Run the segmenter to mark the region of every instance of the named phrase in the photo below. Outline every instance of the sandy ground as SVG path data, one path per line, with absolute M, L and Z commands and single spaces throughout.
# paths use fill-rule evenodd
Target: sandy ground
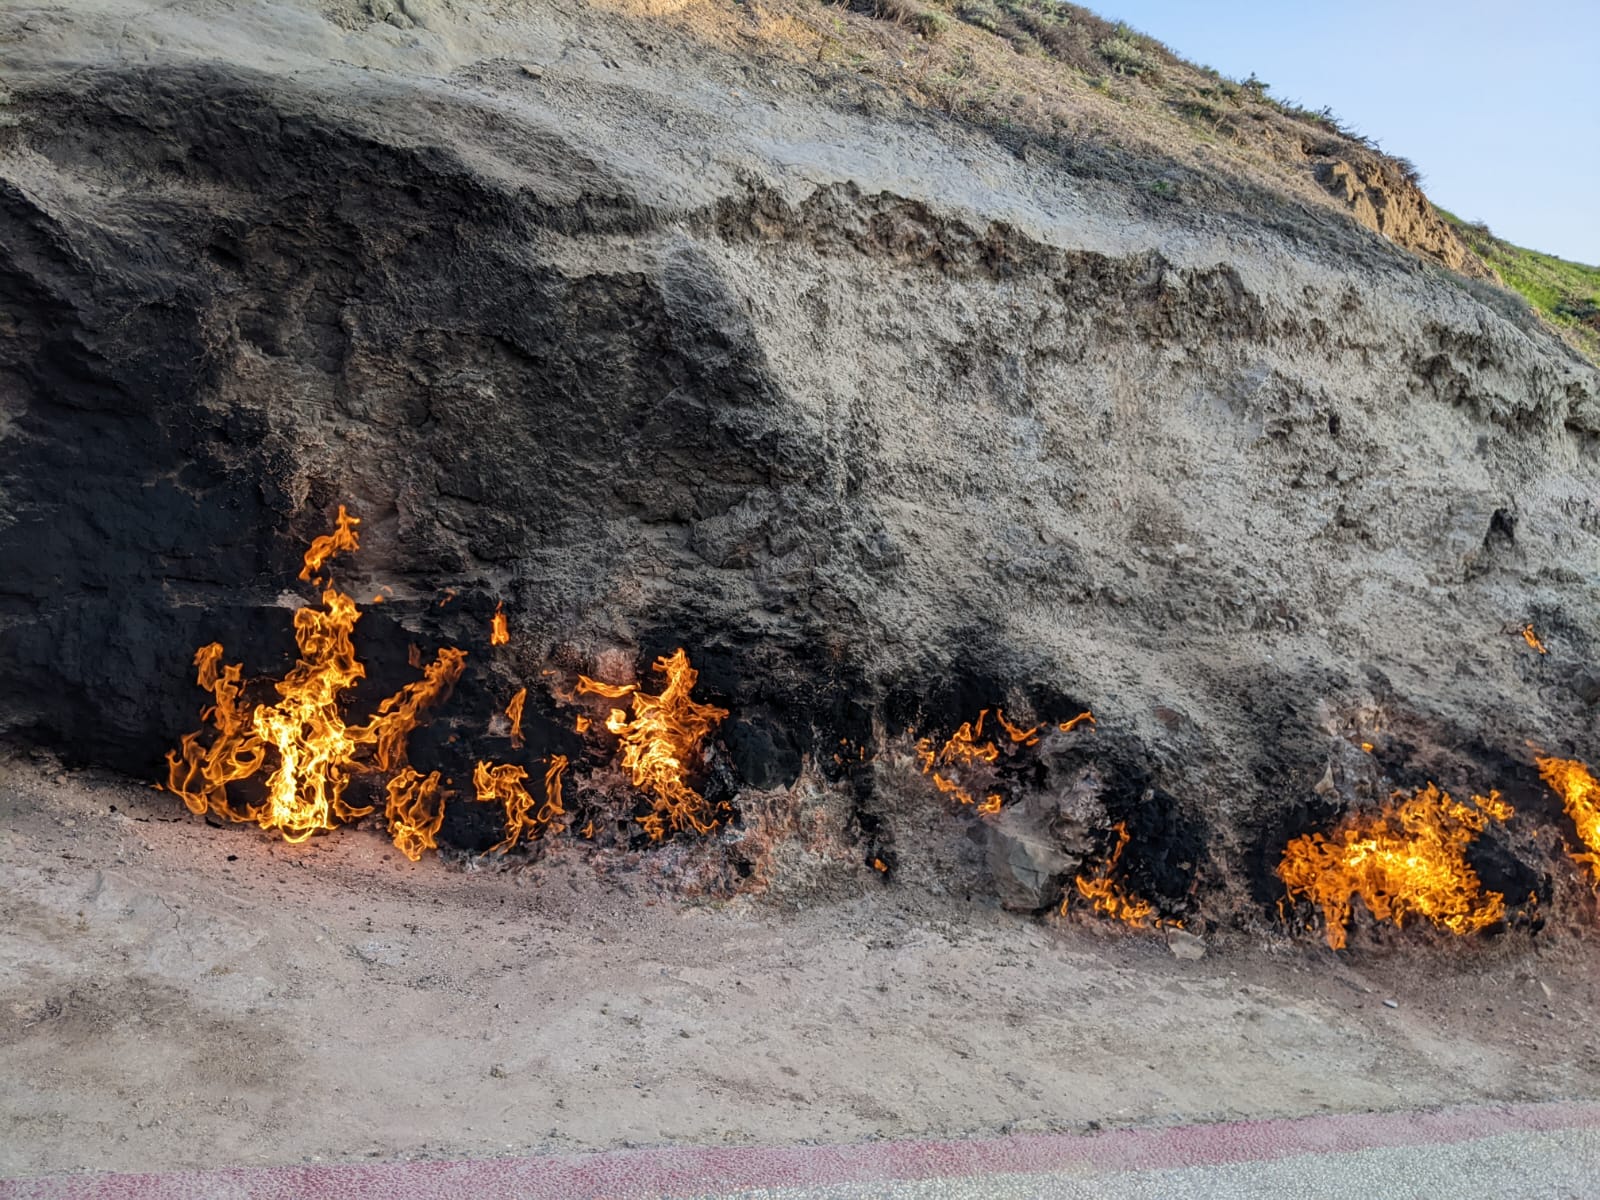
M 1159 937 L 1049 924 L 876 885 L 855 900 L 803 908 L 754 900 L 689 905 L 624 879 L 602 880 L 576 845 L 519 868 L 463 870 L 430 858 L 413 867 L 374 833 L 355 830 L 290 848 L 242 828 L 214 829 L 178 810 L 169 796 L 113 778 L 64 774 L 47 764 L 13 760 L 0 767 L 6 927 L 1 935 L 0 1173 L 167 1168 L 389 1157 L 465 1156 L 654 1144 L 797 1143 L 1401 1108 L 1464 1100 L 1594 1097 L 1599 1076 L 1592 940 L 1566 932 L 1441 948 L 1419 943 L 1382 960 L 1338 961 L 1322 947 L 1234 938 L 1198 961 L 1177 960 Z

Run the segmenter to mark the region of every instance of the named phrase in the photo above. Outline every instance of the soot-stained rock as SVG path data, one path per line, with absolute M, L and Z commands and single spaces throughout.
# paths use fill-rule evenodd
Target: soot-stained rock
M 1068 877 L 1078 867 L 1080 860 L 1063 852 L 1055 835 L 1014 811 L 1001 813 L 989 826 L 988 861 L 1002 904 L 1021 911 L 1036 912 L 1058 901 Z
M 731 723 L 724 734 L 739 778 L 750 787 L 764 789 L 790 786 L 801 770 L 800 754 L 784 730 L 767 722 L 744 720 L 736 720 Z

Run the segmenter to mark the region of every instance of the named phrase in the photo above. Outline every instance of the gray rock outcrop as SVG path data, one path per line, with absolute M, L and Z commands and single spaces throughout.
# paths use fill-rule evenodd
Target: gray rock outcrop
M 189 664 L 195 646 L 216 638 L 266 672 L 289 650 L 280 593 L 338 502 L 363 516 L 364 549 L 347 569 L 388 603 L 362 617 L 377 676 L 403 666 L 407 641 L 469 645 L 476 668 L 529 679 L 545 659 L 689 646 L 711 689 L 794 769 L 912 693 L 933 722 L 961 720 L 972 685 L 1092 706 L 1113 758 L 1135 765 L 1217 832 L 1218 878 L 1247 876 L 1265 833 L 1310 796 L 1328 758 L 1319 705 L 1357 739 L 1377 729 L 1413 773 L 1442 764 L 1481 787 L 1533 785 L 1524 742 L 1594 748 L 1595 710 L 1587 700 L 1600 612 L 1600 376 L 1501 294 L 1413 258 L 1353 223 L 1285 203 L 1226 221 L 1008 150 L 982 131 L 927 114 L 871 115 L 748 72 L 728 53 L 615 17 L 542 6 L 376 5 L 361 22 L 304 1 L 292 31 L 265 39 L 266 8 L 97 2 L 1 19 L 0 59 L 13 94 L 0 139 L 0 716 L 9 730 L 126 770 L 149 772 L 201 706 Z M 479 653 L 499 597 L 518 633 L 505 657 Z M 1529 622 L 1552 650 L 1538 657 L 1517 636 Z

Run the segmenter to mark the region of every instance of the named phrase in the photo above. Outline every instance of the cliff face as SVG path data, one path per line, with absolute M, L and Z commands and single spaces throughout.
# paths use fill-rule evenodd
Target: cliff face
M 1317 166 L 1316 177 L 1329 193 L 1345 205 L 1354 219 L 1402 247 L 1447 266 L 1452 270 L 1478 279 L 1493 279 L 1491 271 L 1463 242 L 1453 227 L 1439 215 L 1416 185 L 1385 170 L 1378 161 L 1356 163 L 1334 158 Z
M 206 6 L 102 2 L 7 16 L 0 54 L 13 90 L 0 140 L 0 395 L 4 396 L 0 691 L 9 730 L 141 773 L 194 721 L 193 648 L 216 638 L 264 671 L 285 660 L 283 588 L 340 501 L 365 519 L 355 585 L 387 599 L 360 627 L 380 676 L 417 640 L 468 645 L 480 674 L 457 699 L 467 706 L 546 663 L 687 646 L 735 717 L 726 734 L 734 790 L 779 792 L 837 742 L 954 726 L 984 705 L 1096 711 L 1105 786 L 1207 838 L 1204 885 L 1238 897 L 1307 808 L 1430 778 L 1541 802 L 1523 743 L 1593 749 L 1600 612 L 1600 375 L 1494 294 L 1415 259 L 1346 220 L 1261 196 L 1223 217 L 911 109 L 864 113 L 650 20 L 535 4 L 498 13 L 418 3 L 410 28 L 304 3 L 199 16 Z M 479 654 L 495 599 L 504 598 L 518 636 L 498 660 Z M 1154 880 L 1168 849 L 1148 838 L 1128 860 Z M 1517 632 L 1531 622 L 1552 652 L 1534 655 Z

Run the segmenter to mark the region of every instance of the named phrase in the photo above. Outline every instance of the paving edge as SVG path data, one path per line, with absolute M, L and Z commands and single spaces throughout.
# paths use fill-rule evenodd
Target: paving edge
M 642 1149 L 516 1158 L 301 1165 L 174 1172 L 73 1174 L 0 1181 L 0 1200 L 315 1200 L 325 1197 L 347 1200 L 485 1200 L 490 1197 L 653 1200 L 760 1189 L 951 1178 L 999 1173 L 1040 1173 L 1070 1169 L 1104 1172 L 1212 1166 L 1389 1147 L 1450 1144 L 1507 1134 L 1600 1128 L 1600 1102 L 1575 1101 L 1450 1107 L 1414 1112 L 1332 1115 L 1165 1127 L 949 1140 L 883 1141 L 845 1145 Z

